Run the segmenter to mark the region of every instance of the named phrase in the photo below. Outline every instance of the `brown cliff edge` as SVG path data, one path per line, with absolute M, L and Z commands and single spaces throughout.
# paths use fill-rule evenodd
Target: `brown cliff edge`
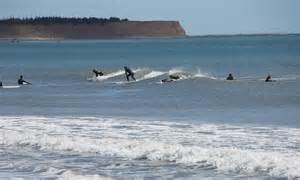
M 39 22 L 29 23 L 12 22 L 6 23 L 0 20 L 0 39 L 97 39 L 120 38 L 128 38 L 151 37 L 182 37 L 186 36 L 185 32 L 179 22 L 175 21 L 135 21 L 121 20 L 123 21 L 112 22 L 98 23 L 100 22 L 88 23 L 83 22 L 79 23 L 64 22 L 62 23 L 44 23 Z

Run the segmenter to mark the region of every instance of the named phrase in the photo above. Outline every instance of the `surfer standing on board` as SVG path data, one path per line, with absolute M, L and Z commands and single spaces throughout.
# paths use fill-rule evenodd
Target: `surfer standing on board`
M 129 81 L 129 77 L 130 77 L 135 81 L 137 80 L 135 79 L 133 71 L 126 66 L 124 66 L 125 73 L 127 81 Z
M 18 84 L 20 85 L 24 85 L 28 84 L 31 85 L 31 83 L 24 80 L 22 74 L 18 80 Z

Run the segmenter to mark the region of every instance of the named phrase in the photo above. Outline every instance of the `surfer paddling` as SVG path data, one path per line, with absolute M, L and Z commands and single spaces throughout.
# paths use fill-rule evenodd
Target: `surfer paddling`
M 29 82 L 24 80 L 22 74 L 18 80 L 18 84 L 21 85 L 33 85 Z
M 135 81 L 137 80 L 135 79 L 133 71 L 126 66 L 124 66 L 125 74 L 126 78 L 128 82 L 130 81 L 129 78 L 130 77 Z
M 93 73 L 94 73 L 96 77 L 101 76 L 105 75 L 104 74 L 104 73 L 95 69 L 93 69 Z
M 169 75 L 169 78 L 167 78 L 160 81 L 164 83 L 167 82 L 172 82 L 180 79 L 180 76 L 178 75 Z

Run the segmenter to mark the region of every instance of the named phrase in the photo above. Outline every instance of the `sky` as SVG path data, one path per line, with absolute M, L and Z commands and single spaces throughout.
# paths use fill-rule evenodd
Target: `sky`
M 180 22 L 186 31 L 188 35 L 232 34 L 274 33 L 300 33 L 300 0 L 0 0 L 0 18 L 17 17 L 52 16 L 83 17 L 113 17 L 127 18 L 131 20 L 175 20 Z

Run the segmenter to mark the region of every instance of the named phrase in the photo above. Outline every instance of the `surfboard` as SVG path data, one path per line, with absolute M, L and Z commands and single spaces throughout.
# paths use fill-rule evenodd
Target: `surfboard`
M 32 85 L 26 82 L 21 83 L 24 85 Z
M 2 86 L 3 89 L 11 89 L 20 88 L 20 86 L 16 86 L 18 85 L 14 86 Z
M 114 83 L 117 84 L 129 84 L 136 83 L 142 80 L 135 80 L 137 81 L 131 80 L 133 81 L 119 81 Z

